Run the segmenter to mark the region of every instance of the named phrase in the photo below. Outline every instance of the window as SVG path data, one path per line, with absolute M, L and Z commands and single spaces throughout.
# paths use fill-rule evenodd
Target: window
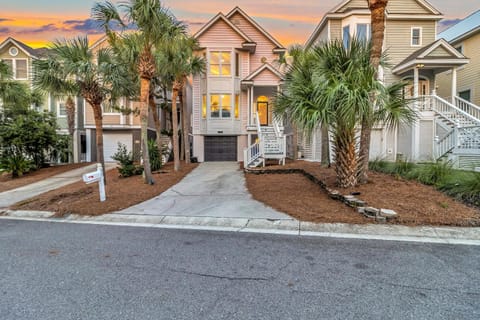
M 27 69 L 27 60 L 25 59 L 16 59 L 16 66 L 15 75 L 16 79 L 27 79 L 28 74 Z
M 101 103 L 102 111 L 105 114 L 110 114 L 114 113 L 117 114 L 122 112 L 118 109 L 121 108 L 123 103 L 122 99 L 120 99 L 116 102 L 110 100 L 106 100 Z
M 411 29 L 411 45 L 414 46 L 421 46 L 421 33 L 422 29 L 418 27 L 415 27 Z
M 217 95 L 219 94 L 215 94 L 210 96 L 210 114 L 211 118 L 230 118 L 231 116 L 231 95 L 229 94 L 225 94 Z
M 2 61 L 4 62 L 10 67 L 13 74 L 13 79 L 18 80 L 26 80 L 28 77 L 27 60 L 25 59 L 3 59 Z
M 349 48 L 350 42 L 350 26 L 346 26 L 344 27 L 343 28 L 343 42 L 344 48 Z
M 65 102 L 63 101 L 57 103 L 57 116 L 60 117 L 65 117 L 67 116 L 67 112 Z
M 207 97 L 208 96 L 204 95 L 202 97 L 202 118 L 205 119 L 207 115 Z
M 235 119 L 239 119 L 239 108 L 240 100 L 240 96 L 241 95 L 237 94 L 235 96 L 235 106 L 234 104 L 235 110 L 234 108 Z
M 356 25 L 356 36 L 359 41 L 366 42 L 370 39 L 369 29 L 369 24 L 365 24 L 361 23 Z
M 217 51 L 219 52 L 210 52 L 210 74 L 216 76 L 227 76 L 231 75 L 231 53 L 229 52 L 223 52 Z
M 240 73 L 240 58 L 238 53 L 235 53 L 235 76 L 238 77 L 239 77 Z
M 465 91 L 461 91 L 458 93 L 459 97 L 467 101 L 471 101 L 471 90 L 463 90 Z
M 18 55 L 18 49 L 15 47 L 11 47 L 9 50 L 9 54 L 14 57 Z

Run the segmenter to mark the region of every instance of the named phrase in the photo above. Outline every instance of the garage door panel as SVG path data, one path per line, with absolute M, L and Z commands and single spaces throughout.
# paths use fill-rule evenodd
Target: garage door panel
M 237 161 L 237 136 L 207 136 L 204 141 L 205 151 L 205 161 L 209 162 L 212 161 Z
M 132 151 L 132 134 L 109 133 L 105 134 L 105 132 L 103 137 L 104 141 L 104 156 L 105 162 L 116 162 L 111 157 L 117 152 L 118 148 L 118 144 L 119 142 L 126 145 L 127 151 Z

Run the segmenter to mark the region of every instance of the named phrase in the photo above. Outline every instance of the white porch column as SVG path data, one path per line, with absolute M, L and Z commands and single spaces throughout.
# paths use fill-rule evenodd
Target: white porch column
M 457 67 L 453 67 L 452 70 L 452 77 L 451 100 L 452 98 L 451 102 L 454 103 L 454 98 L 457 94 Z
M 249 105 L 250 115 L 251 120 L 250 124 L 254 124 L 255 117 L 254 116 L 256 111 L 254 107 L 254 88 L 252 85 L 250 88 L 250 107 Z
M 419 147 L 420 139 L 419 135 L 420 129 L 420 121 L 418 118 L 417 121 L 413 124 L 412 133 L 412 153 L 411 157 L 413 161 L 417 161 L 419 156 Z M 418 99 L 419 95 L 419 71 L 418 67 L 414 67 L 414 93 L 413 91 L 414 98 L 414 108 L 417 113 L 419 108 L 418 101 L 415 99 Z

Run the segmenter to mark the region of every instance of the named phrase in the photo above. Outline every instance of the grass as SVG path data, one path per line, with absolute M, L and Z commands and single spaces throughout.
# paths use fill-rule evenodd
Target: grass
M 426 185 L 430 185 L 452 197 L 453 197 L 467 204 L 480 207 L 480 173 L 453 169 L 451 162 L 441 161 L 433 163 L 415 164 L 405 161 L 390 162 L 378 159 L 370 162 L 370 170 L 393 175 L 397 177 L 411 180 L 415 180 Z

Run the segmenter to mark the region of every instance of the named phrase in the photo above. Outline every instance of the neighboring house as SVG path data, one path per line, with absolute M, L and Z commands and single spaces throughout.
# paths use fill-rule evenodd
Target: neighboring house
M 243 161 L 251 163 L 269 158 L 281 160 L 285 158 L 285 138 L 282 127 L 275 123 L 272 111 L 274 97 L 279 90 L 283 80 L 283 75 L 278 69 L 279 63 L 286 49 L 254 20 L 237 6 L 227 14 L 219 13 L 201 28 L 194 36 L 198 41 L 200 49 L 197 54 L 205 57 L 207 64 L 206 74 L 193 77 L 193 155 L 200 161 Z
M 480 103 L 480 79 L 479 81 L 480 70 L 480 10 L 478 10 L 456 24 L 437 35 L 439 39 L 444 39 L 448 42 L 460 52 L 470 58 L 470 63 L 458 69 L 456 73 L 456 90 L 455 95 L 478 106 Z M 451 99 L 452 95 L 451 87 L 453 73 L 448 71 L 437 75 L 438 94 L 442 96 Z
M 454 73 L 458 68 L 467 64 L 470 60 L 443 39 L 436 40 L 437 23 L 442 18 L 442 14 L 425 0 L 390 0 L 386 9 L 385 36 L 383 48 L 387 54 L 391 68 L 380 69 L 379 76 L 387 84 L 397 81 L 405 81 L 409 83 L 405 89 L 405 97 L 420 98 L 411 106 L 419 112 L 420 119 L 412 126 L 389 130 L 379 125 L 372 132 L 370 159 L 380 158 L 389 160 L 404 159 L 415 161 L 431 161 L 442 157 L 455 155 L 454 160 L 461 166 L 465 166 L 458 154 L 465 155 L 464 151 L 479 155 L 480 143 L 471 143 L 476 139 L 468 129 L 459 132 L 452 123 L 457 123 L 463 127 L 475 123 L 480 124 L 479 115 L 464 114 L 460 105 L 452 104 L 436 95 L 435 75 L 449 70 Z M 342 2 L 326 14 L 308 40 L 305 46 L 310 46 L 335 40 L 341 40 L 347 47 L 352 37 L 369 39 L 371 33 L 370 26 L 371 17 L 366 0 L 348 0 Z M 315 143 L 301 143 L 307 160 L 320 160 L 321 140 L 318 133 L 314 139 Z M 458 92 L 454 82 L 449 92 Z
M 26 83 L 31 88 L 33 84 L 33 61 L 44 58 L 48 53 L 48 48 L 41 48 L 35 49 L 14 38 L 9 37 L 0 44 L 0 59 L 11 66 L 13 73 L 13 79 L 19 81 Z M 76 106 L 74 140 L 74 162 L 79 162 L 86 159 L 81 154 L 85 154 L 85 142 L 83 128 L 83 99 L 79 98 L 74 98 Z M 49 93 L 45 98 L 44 103 L 38 109 L 52 112 L 57 115 L 57 123 L 59 127 L 58 132 L 62 134 L 68 134 L 68 129 L 64 98 L 56 97 Z
M 132 101 L 126 98 L 123 98 L 118 101 L 117 106 L 123 109 L 128 109 L 132 112 L 122 112 L 117 108 L 113 107 L 106 103 L 102 105 L 103 110 L 103 130 L 104 156 L 105 162 L 114 162 L 112 156 L 117 152 L 119 143 L 126 145 L 128 151 L 132 151 L 137 159 L 140 157 L 141 145 L 141 123 L 139 113 L 140 102 L 136 101 Z M 86 105 L 83 116 L 85 129 L 86 155 L 86 161 L 96 161 L 96 148 L 95 121 L 92 107 L 85 101 Z M 160 121 L 162 129 L 168 129 L 169 125 L 166 112 L 159 107 L 162 101 L 157 100 L 157 111 Z M 148 135 L 149 139 L 155 139 L 155 127 L 152 114 L 153 113 L 149 112 Z M 90 47 L 94 51 L 109 45 L 107 37 L 102 37 Z M 191 110 L 191 86 L 187 82 L 186 91 L 187 97 L 184 98 L 188 105 L 188 109 Z M 170 137 L 162 135 L 162 140 L 165 144 L 169 143 Z M 169 92 L 166 97 L 170 99 L 171 95 Z

